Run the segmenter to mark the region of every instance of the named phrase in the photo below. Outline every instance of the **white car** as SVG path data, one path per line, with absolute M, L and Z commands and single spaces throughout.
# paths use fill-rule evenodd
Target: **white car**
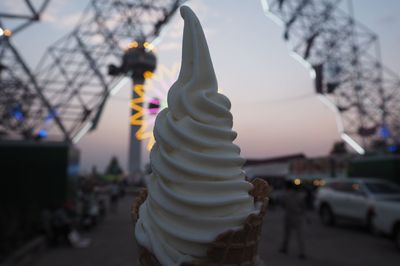
M 393 238 L 397 247 L 400 252 L 400 195 L 398 195 L 393 197 L 389 197 L 385 199 L 379 200 L 375 203 L 375 213 L 373 221 L 373 227 L 378 231 Z
M 339 179 L 327 181 L 325 185 L 318 190 L 315 203 L 322 222 L 327 225 L 332 225 L 339 219 L 343 218 L 352 220 L 394 237 L 397 246 L 400 248 L 400 187 L 393 183 L 384 180 L 367 178 L 350 178 L 348 179 Z

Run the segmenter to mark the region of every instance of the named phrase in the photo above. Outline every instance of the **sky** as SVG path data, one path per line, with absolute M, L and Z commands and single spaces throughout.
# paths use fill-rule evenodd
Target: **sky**
M 290 56 L 288 48 L 282 37 L 283 29 L 264 15 L 260 0 L 237 1 L 219 0 L 194 0 L 186 2 L 197 14 L 203 26 L 210 50 L 220 89 L 231 101 L 234 120 L 234 130 L 238 132 L 238 137 L 235 141 L 241 148 L 241 153 L 244 158 L 265 158 L 304 152 L 308 156 L 322 156 L 329 153 L 333 143 L 339 139 L 334 114 L 319 100 L 314 92 L 313 82 L 307 69 Z M 81 171 L 88 172 L 94 164 L 102 172 L 112 155 L 116 155 L 126 170 L 129 138 L 129 104 L 130 90 L 128 86 L 121 90 L 115 98 L 110 99 L 96 131 L 90 133 L 83 137 L 78 146 L 81 151 Z M 30 66 L 34 69 L 46 47 L 73 29 L 88 0 L 52 0 L 41 21 L 15 37 L 14 42 Z M 396 72 L 400 74 L 400 54 L 398 50 L 400 46 L 400 14 L 400 0 L 353 0 L 355 18 L 378 34 L 380 39 L 383 63 Z M 159 63 L 168 68 L 180 63 L 183 22 L 178 13 L 163 34 L 163 39 L 156 49 Z M 22 0 L 6 0 L 0 4 L 0 8 L 16 9 Z M 148 154 L 144 148 L 143 162 L 148 162 Z

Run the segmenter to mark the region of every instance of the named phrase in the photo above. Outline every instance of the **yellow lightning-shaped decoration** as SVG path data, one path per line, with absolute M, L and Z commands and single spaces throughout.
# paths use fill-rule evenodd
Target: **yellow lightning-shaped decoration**
M 161 92 L 158 97 L 163 95 L 165 96 L 164 103 L 160 106 L 160 110 L 164 107 L 166 107 L 162 105 L 165 104 L 167 95 L 168 89 L 176 79 L 178 72 L 179 68 L 179 64 L 174 64 L 174 66 L 170 68 L 163 65 L 159 65 L 156 76 L 153 72 L 147 71 L 143 74 L 147 84 L 146 87 L 142 84 L 137 84 L 132 87 L 136 96 L 133 100 L 130 101 L 130 108 L 135 111 L 130 118 L 130 123 L 133 125 L 140 126 L 135 135 L 138 141 L 143 141 L 147 140 L 146 148 L 150 150 L 155 143 L 155 139 L 153 134 L 152 125 L 154 123 L 153 119 L 149 119 L 146 115 L 146 108 L 142 106 L 148 99 L 145 94 L 150 94 L 150 95 L 156 91 Z
M 141 126 L 138 130 L 135 135 L 137 139 L 141 141 L 146 139 L 150 139 L 147 145 L 147 149 L 151 149 L 155 142 L 154 137 L 152 131 L 146 131 L 147 127 L 146 123 L 144 119 L 144 110 L 143 106 L 144 100 L 144 95 L 145 93 L 143 84 L 135 84 L 133 88 L 135 95 L 137 95 L 130 103 L 130 108 L 136 111 L 130 118 L 130 123 L 133 125 Z
M 144 112 L 142 104 L 143 104 L 144 100 L 144 85 L 142 84 L 135 84 L 133 87 L 134 93 L 138 96 L 131 100 L 130 104 L 130 108 L 136 111 L 136 113 L 135 113 L 131 116 L 130 121 L 132 125 L 142 126 L 143 124 L 143 118 Z
M 143 103 L 144 101 L 144 85 L 142 84 L 135 84 L 133 87 L 136 97 L 130 102 L 130 106 L 132 110 L 137 111 L 130 117 L 131 124 L 136 126 L 140 126 L 139 130 L 137 131 L 135 135 L 137 139 L 141 141 L 147 139 L 149 139 L 147 146 L 148 149 L 152 147 L 154 143 L 154 141 L 153 132 L 149 131 L 146 131 L 147 127 L 145 120 L 143 119 L 144 113 Z

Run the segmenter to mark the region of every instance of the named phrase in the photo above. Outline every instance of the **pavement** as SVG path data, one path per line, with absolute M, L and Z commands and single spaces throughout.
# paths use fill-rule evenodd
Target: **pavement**
M 292 241 L 288 254 L 282 254 L 278 252 L 282 236 L 282 224 L 283 212 L 279 210 L 270 210 L 267 214 L 263 228 L 262 239 L 259 248 L 259 254 L 267 266 L 303 265 L 314 266 L 352 266 L 356 265 L 369 266 L 399 266 L 400 254 L 395 248 L 392 242 L 388 239 L 371 235 L 362 228 L 351 224 L 343 223 L 335 227 L 325 227 L 320 224 L 317 217 L 314 213 L 308 214 L 312 223 L 307 226 L 305 234 L 307 255 L 307 260 L 300 260 L 297 256 L 297 250 L 296 241 Z M 138 266 L 137 259 L 137 251 L 133 233 L 133 227 L 130 217 L 130 206 L 134 198 L 128 195 L 120 201 L 117 213 L 109 213 L 104 221 L 92 231 L 87 234 L 92 240 L 92 245 L 85 249 L 75 249 L 67 247 L 52 248 L 37 258 L 33 266 Z
M 367 232 L 363 227 L 347 222 L 340 222 L 336 227 L 326 227 L 321 224 L 316 214 L 312 212 L 308 214 L 310 222 L 305 229 L 305 241 L 307 260 L 300 260 L 298 257 L 298 249 L 296 239 L 292 238 L 288 254 L 279 253 L 278 251 L 282 242 L 283 228 L 282 224 L 283 220 L 283 211 L 279 210 L 270 210 L 267 214 L 263 227 L 262 238 L 259 249 L 259 253 L 266 265 L 271 266 L 299 265 L 316 266 L 354 266 L 358 265 L 367 266 L 398 266 L 400 261 L 400 252 L 395 248 L 394 244 L 390 239 L 380 236 L 374 236 Z
M 105 219 L 95 228 L 91 232 L 84 234 L 92 239 L 92 243 L 88 248 L 80 249 L 76 249 L 66 246 L 62 247 L 52 248 L 37 258 L 33 266 L 136 266 L 137 254 L 136 245 L 134 239 L 134 228 L 130 216 L 130 207 L 133 201 L 133 197 L 128 195 L 120 201 L 116 213 L 108 213 Z

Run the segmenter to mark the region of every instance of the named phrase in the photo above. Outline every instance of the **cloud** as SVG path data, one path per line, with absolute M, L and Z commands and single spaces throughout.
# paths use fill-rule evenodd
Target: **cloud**
M 19 16 L 23 16 L 20 18 L 2 18 L 3 25 L 6 27 L 15 28 L 21 25 L 27 21 L 34 16 L 33 12 L 31 11 L 29 7 L 24 0 L 1 0 L 0 3 L 0 9 L 2 13 L 10 14 Z M 31 2 L 33 6 L 34 9 L 38 11 L 41 6 L 43 5 L 44 1 L 45 0 L 40 0 L 42 1 L 35 1 Z
M 49 23 L 52 27 L 60 29 L 71 28 L 75 27 L 78 23 L 80 18 L 81 18 L 81 14 L 79 13 L 70 14 L 66 15 L 59 15 L 61 14 L 47 12 L 43 14 L 42 19 L 45 22 Z
M 4 10 L 6 10 L 6 13 L 22 14 L 27 15 L 25 14 L 30 14 L 30 11 L 27 6 L 24 0 L 2 0 L 0 6 L 0 7 L 4 7 Z
M 392 14 L 388 14 L 390 15 L 383 16 L 379 18 L 378 17 L 378 21 L 379 23 L 384 25 L 393 24 L 398 20 L 397 16 Z
M 163 42 L 160 44 L 158 49 L 162 51 L 163 51 L 180 50 L 181 48 L 181 42 L 175 42 L 172 41 L 168 42 Z
M 73 29 L 78 23 L 82 15 L 82 10 L 77 10 L 76 8 L 70 9 L 74 6 L 73 2 L 65 1 L 51 1 L 48 7 L 45 11 L 42 16 L 42 21 L 49 24 L 52 27 L 58 29 Z M 71 10 L 68 12 L 65 10 Z

